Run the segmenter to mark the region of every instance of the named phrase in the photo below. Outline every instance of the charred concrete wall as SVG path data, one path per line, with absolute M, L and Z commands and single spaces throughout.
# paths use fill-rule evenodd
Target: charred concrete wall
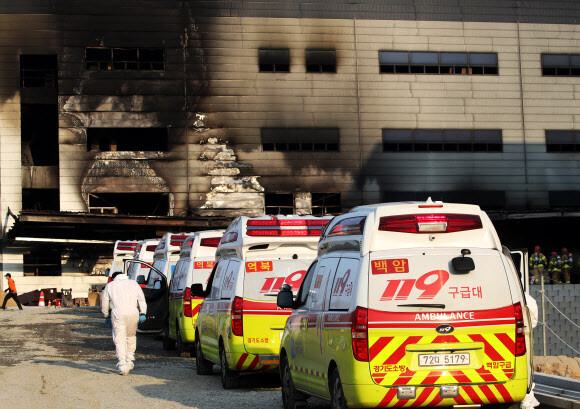
M 311 15 L 324 16 L 320 8 L 317 12 L 296 11 L 292 2 L 286 10 L 265 12 L 254 3 L 239 2 L 247 7 L 235 7 L 227 12 L 230 17 L 218 17 L 214 9 L 204 11 L 207 16 L 198 18 L 205 51 L 209 94 L 200 101 L 200 109 L 218 118 L 239 159 L 252 166 L 266 192 L 341 192 L 343 208 L 384 200 L 384 192 L 467 191 L 472 190 L 498 192 L 505 195 L 504 206 L 509 209 L 537 209 L 550 207 L 549 191 L 578 190 L 575 181 L 580 175 L 577 153 L 546 153 L 545 129 L 577 129 L 576 119 L 580 112 L 576 102 L 580 78 L 542 77 L 540 59 L 542 53 L 575 53 L 579 26 L 536 23 L 447 21 L 415 21 L 409 16 L 396 20 L 373 20 L 369 13 L 361 19 L 312 19 Z M 498 129 L 502 131 L 503 151 L 495 153 L 415 153 L 383 151 L 382 129 Z M 498 53 L 499 75 L 380 75 L 379 52 L 383 50 L 395 51 L 467 52 Z M 338 152 L 272 152 L 264 150 L 261 143 L 262 128 L 323 127 L 339 128 L 340 148 Z M 336 49 L 336 73 L 307 73 L 304 52 L 309 49 Z M 259 72 L 259 49 L 289 49 L 290 70 L 282 73 Z M 531 20 L 515 15 L 504 20 Z M 287 17 L 298 13 L 303 18 Z M 495 20 L 487 14 L 484 20 Z

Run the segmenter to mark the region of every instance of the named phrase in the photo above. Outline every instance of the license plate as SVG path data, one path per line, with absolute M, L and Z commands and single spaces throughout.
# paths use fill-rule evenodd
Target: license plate
M 437 366 L 460 365 L 470 365 L 470 353 L 443 353 L 441 354 L 419 354 L 419 366 Z

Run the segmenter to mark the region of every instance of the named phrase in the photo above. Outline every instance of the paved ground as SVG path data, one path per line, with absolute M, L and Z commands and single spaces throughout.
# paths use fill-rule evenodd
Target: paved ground
M 22 311 L 14 310 L 0 311 L 0 399 L 11 408 L 126 408 L 153 407 L 174 408 L 193 407 L 202 409 L 223 408 L 282 408 L 279 381 L 273 376 L 245 377 L 239 390 L 223 391 L 216 367 L 215 376 L 201 377 L 195 373 L 194 359 L 180 358 L 161 349 L 161 342 L 147 336 L 139 337 L 138 342 L 136 367 L 129 376 L 120 376 L 115 371 L 116 360 L 110 330 L 103 327 L 103 318 L 97 308 L 54 309 L 30 307 Z M 329 406 L 320 402 L 313 402 L 311 407 L 324 408 Z
M 217 367 L 213 367 L 215 376 L 198 376 L 195 372 L 194 359 L 176 357 L 174 353 L 162 351 L 161 342 L 149 336 L 139 336 L 136 367 L 129 376 L 119 376 L 115 370 L 116 362 L 110 329 L 103 327 L 103 317 L 97 308 L 80 308 L 66 309 L 27 307 L 22 312 L 12 308 L 6 311 L 0 310 L 0 399 L 6 408 L 63 408 L 185 408 L 213 409 L 226 408 L 282 408 L 279 380 L 271 374 L 244 377 L 240 389 L 229 391 L 222 390 Z M 329 404 L 312 398 L 309 402 L 309 409 L 329 409 Z

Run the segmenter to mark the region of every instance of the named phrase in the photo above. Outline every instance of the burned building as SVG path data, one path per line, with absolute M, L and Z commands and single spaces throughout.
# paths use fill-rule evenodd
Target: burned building
M 564 240 L 562 230 L 575 225 L 580 199 L 578 156 L 577 94 L 580 83 L 579 13 L 575 2 L 459 1 L 247 1 L 114 1 L 26 0 L 17 3 L 0 0 L 0 188 L 3 237 L 2 268 L 18 277 L 23 290 L 72 282 L 78 290 L 103 279 L 89 275 L 102 272 L 114 240 L 153 237 L 168 231 L 185 231 L 224 226 L 236 215 L 292 213 L 334 214 L 364 202 L 435 199 L 476 203 L 492 212 L 500 230 L 516 245 L 529 245 L 531 240 Z M 537 233 L 538 222 L 548 230 Z

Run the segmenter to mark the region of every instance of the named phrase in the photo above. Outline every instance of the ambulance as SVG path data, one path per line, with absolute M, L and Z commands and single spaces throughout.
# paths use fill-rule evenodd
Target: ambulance
M 181 247 L 180 257 L 169 285 L 169 315 L 167 323 L 164 329 L 163 346 L 164 350 L 171 350 L 177 348 L 179 355 L 191 349 L 195 341 L 195 325 L 200 305 L 204 298 L 191 296 L 191 284 L 200 283 L 205 291 L 212 270 L 215 264 L 215 254 L 216 250 L 225 230 L 210 230 L 198 232 L 186 237 Z
M 159 242 L 155 249 L 153 257 L 153 266 L 166 277 L 168 284 L 170 281 L 176 264 L 179 258 L 181 247 L 186 237 L 194 233 L 166 233 Z
M 125 261 L 133 258 L 134 252 L 140 241 L 134 240 L 135 241 L 127 240 L 116 240 L 114 247 L 113 256 L 113 260 L 110 268 L 107 275 L 108 277 L 108 282 L 110 282 L 114 273 L 118 272 L 125 273 Z
M 186 237 L 193 233 L 166 233 L 159 242 L 154 252 L 152 265 L 145 262 L 136 262 L 133 260 L 129 260 L 129 264 L 137 264 L 149 267 L 145 284 L 140 280 L 137 282 L 142 286 L 147 305 L 147 320 L 138 324 L 138 333 L 161 334 L 164 330 L 169 316 L 168 288 L 175 266 L 179 258 L 181 246 Z
M 211 373 L 214 364 L 219 364 L 222 384 L 225 389 L 238 387 L 239 374 L 258 371 L 276 370 L 279 362 L 280 341 L 285 322 L 291 311 L 279 309 L 276 305 L 276 296 L 281 285 L 288 284 L 291 290 L 297 291 L 308 267 L 317 254 L 317 245 L 322 228 L 331 218 L 289 215 L 276 217 L 264 216 L 255 218 L 239 217 L 231 223 L 221 240 L 216 253 L 216 264 L 204 292 L 201 284 L 192 284 L 192 295 L 205 297 L 200 309 L 195 329 L 196 344 L 197 372 L 202 375 Z
M 135 250 L 133 256 L 133 260 L 142 261 L 148 263 L 152 263 L 155 250 L 160 240 L 158 239 L 145 239 L 147 240 L 140 241 Z M 130 279 L 138 281 L 140 286 L 144 287 L 149 273 L 149 268 L 146 264 L 130 263 L 127 269 L 127 274 Z
M 401 203 L 361 206 L 333 219 L 324 229 L 318 247 L 318 257 L 309 268 L 296 298 L 292 289 L 285 285 L 278 294 L 277 305 L 281 308 L 292 308 L 293 312 L 286 322 L 280 350 L 280 368 L 283 404 L 286 409 L 303 405 L 310 395 L 331 401 L 332 408 L 363 407 L 486 407 L 516 408 L 532 386 L 532 345 L 530 316 L 525 301 L 523 286 L 508 249 L 502 246 L 490 219 L 478 206 L 427 201 L 420 203 Z

